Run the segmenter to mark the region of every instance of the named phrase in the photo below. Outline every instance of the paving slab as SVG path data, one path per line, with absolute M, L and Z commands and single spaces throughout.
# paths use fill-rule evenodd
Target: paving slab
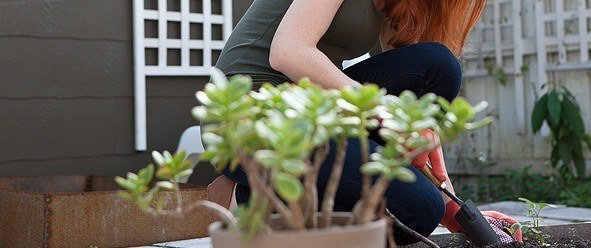
M 525 216 L 527 214 L 529 207 L 526 203 L 522 202 L 512 201 L 501 201 L 503 202 L 498 202 L 486 204 L 478 205 L 478 208 L 483 211 L 487 211 L 492 210 L 498 211 L 508 215 Z M 557 209 L 562 209 L 569 208 L 564 205 L 556 205 Z M 543 212 L 549 210 L 549 208 L 542 211 Z
M 560 220 L 564 220 L 574 222 L 584 222 L 591 221 L 591 209 L 571 207 L 566 208 L 548 209 L 541 210 L 540 217 L 555 219 Z
M 201 238 L 184 240 L 178 241 L 166 242 L 155 244 L 152 246 L 159 247 L 180 248 L 211 248 L 211 238 L 207 237 L 203 238 Z

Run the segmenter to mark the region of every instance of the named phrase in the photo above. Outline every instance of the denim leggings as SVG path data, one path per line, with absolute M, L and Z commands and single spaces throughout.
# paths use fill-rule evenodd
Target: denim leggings
M 356 81 L 374 83 L 386 89 L 389 94 L 397 95 L 406 90 L 411 90 L 420 96 L 428 92 L 432 92 L 449 100 L 453 99 L 459 92 L 462 74 L 460 65 L 456 57 L 443 44 L 432 42 L 425 42 L 402 47 L 379 54 L 345 69 L 344 73 Z M 384 195 L 387 200 L 387 207 L 404 224 L 426 237 L 431 234 L 443 217 L 445 209 L 443 200 L 437 189 L 417 170 L 409 165 L 408 167 L 416 174 L 417 180 L 411 184 L 393 180 Z M 360 143 L 358 139 L 349 139 L 346 158 L 341 180 L 335 199 L 335 210 L 340 211 L 350 211 L 360 197 L 362 177 L 359 170 L 361 164 Z M 234 172 L 222 171 L 225 175 L 237 183 L 236 195 L 238 203 L 246 202 L 250 193 L 246 176 L 239 166 Z M 318 180 L 319 197 L 322 197 L 330 174 L 335 156 L 335 145 L 332 141 L 330 145 L 331 150 L 320 170 Z M 396 242 L 401 245 L 414 243 L 418 241 L 399 230 L 394 230 Z M 383 143 L 374 131 L 370 136 L 370 148 L 372 153 L 377 146 Z

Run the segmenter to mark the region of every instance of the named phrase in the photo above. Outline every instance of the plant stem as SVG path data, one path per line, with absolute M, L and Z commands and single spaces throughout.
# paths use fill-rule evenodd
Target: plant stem
M 173 184 L 174 186 L 174 192 L 176 200 L 176 210 L 177 212 L 181 212 L 182 210 L 182 200 L 181 196 L 180 189 L 178 182 L 175 181 Z
M 368 163 L 369 161 L 369 157 L 370 153 L 368 139 L 367 135 L 364 133 L 368 132 L 363 128 L 364 126 L 364 122 L 362 118 L 362 126 L 361 124 L 358 131 L 359 133 L 360 146 L 362 158 L 362 165 Z M 371 184 L 371 176 L 369 175 L 364 174 L 362 178 L 362 190 L 361 199 L 365 199 L 369 192 L 369 191 Z
M 323 145 L 325 146 L 318 147 L 314 153 L 314 160 L 313 164 L 310 169 L 307 173 L 304 180 L 305 196 L 301 203 L 301 205 L 304 210 L 304 217 L 309 228 L 315 228 L 318 226 L 317 221 L 318 204 L 318 200 L 317 181 L 319 170 L 321 166 L 325 160 L 328 154 L 329 148 L 328 144 Z
M 382 198 L 379 210 L 379 216 L 378 218 L 387 220 L 387 243 L 389 248 L 396 248 L 397 246 L 395 242 L 393 230 L 394 229 L 393 224 L 393 220 L 386 215 L 387 207 L 387 200 L 384 198 Z
M 182 209 L 180 212 L 175 210 L 174 211 L 170 210 L 158 211 L 153 208 L 148 208 L 147 212 L 155 216 L 161 215 L 168 216 L 179 217 L 183 218 L 188 216 L 194 212 L 202 208 L 208 209 L 217 215 L 220 219 L 224 225 L 224 227 L 232 227 L 237 225 L 237 221 L 231 212 L 224 207 L 216 203 L 204 200 L 200 200 L 193 203 Z
M 394 226 L 398 227 L 400 229 L 416 239 L 421 241 L 427 245 L 432 248 L 440 248 L 437 244 L 408 227 L 401 222 L 387 209 L 386 208 L 386 212 L 393 222 Z
M 320 225 L 322 227 L 329 227 L 331 224 L 331 217 L 334 205 L 334 200 L 338 187 L 340 183 L 342 171 L 344 165 L 346 153 L 347 146 L 348 144 L 346 135 L 343 135 L 337 143 L 336 158 L 333 164 L 331 173 L 324 195 L 322 205 L 322 213 L 323 213 Z
M 246 172 L 251 190 L 255 190 L 262 193 L 266 197 L 270 200 L 274 207 L 279 213 L 283 215 L 287 225 L 291 228 L 294 229 L 297 225 L 292 218 L 292 214 L 290 210 L 275 194 L 275 193 L 271 187 L 263 182 L 262 179 L 258 173 L 258 169 L 253 159 L 247 159 L 245 155 L 243 155 L 241 151 L 238 151 L 239 157 L 241 162 L 241 166 L 243 166 Z
M 302 214 L 302 210 L 300 204 L 296 202 L 290 202 L 289 205 L 292 215 L 292 220 L 295 225 L 291 228 L 294 230 L 304 230 L 305 228 L 305 221 Z M 286 217 L 288 216 L 284 216 L 284 218 Z
M 370 193 L 364 200 L 363 207 L 359 208 L 359 214 L 353 216 L 358 218 L 355 222 L 359 224 L 364 224 L 368 223 L 372 220 L 375 210 L 377 207 L 381 198 L 386 190 L 390 182 L 385 176 L 380 176 L 379 178 L 373 186 Z

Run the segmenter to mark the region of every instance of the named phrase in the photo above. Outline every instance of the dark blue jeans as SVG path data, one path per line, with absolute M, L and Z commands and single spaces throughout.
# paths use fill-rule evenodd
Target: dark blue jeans
M 455 56 L 441 43 L 425 42 L 406 46 L 384 52 L 343 70 L 348 76 L 360 82 L 371 82 L 387 89 L 388 94 L 398 95 L 405 90 L 411 90 L 420 96 L 426 93 L 431 92 L 450 100 L 458 94 L 462 77 L 460 64 Z M 384 196 L 387 200 L 387 207 L 404 224 L 421 234 L 427 236 L 435 229 L 443 217 L 445 209 L 443 200 L 437 189 L 417 170 L 410 166 L 408 167 L 416 174 L 417 180 L 413 183 L 405 183 L 395 180 L 391 183 Z M 360 197 L 362 177 L 359 170 L 361 164 L 360 143 L 358 139 L 349 139 L 346 158 L 346 162 L 335 200 L 335 210 L 350 211 Z M 224 171 L 223 174 L 238 183 L 236 195 L 238 203 L 246 202 L 250 193 L 246 176 L 243 170 L 239 167 L 235 172 Z M 331 142 L 331 150 L 319 173 L 318 182 L 319 196 L 322 196 L 331 173 L 332 165 L 335 158 L 335 144 Z M 394 230 L 396 242 L 400 245 L 410 244 L 418 241 L 399 230 Z M 382 142 L 375 132 L 370 137 L 370 145 L 372 153 Z

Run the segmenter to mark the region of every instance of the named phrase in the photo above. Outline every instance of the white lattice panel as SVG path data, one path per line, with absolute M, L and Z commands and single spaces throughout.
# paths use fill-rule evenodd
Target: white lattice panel
M 550 148 L 544 138 L 538 135 L 533 135 L 529 127 L 529 120 L 535 99 L 535 94 L 544 92 L 541 86 L 550 80 L 559 82 L 571 90 L 577 97 L 586 123 L 591 122 L 591 62 L 589 58 L 591 51 L 591 0 L 489 0 L 482 18 L 471 33 L 469 45 L 463 61 L 464 79 L 463 93 L 472 101 L 488 100 L 491 105 L 488 114 L 497 118 L 490 128 L 481 130 L 449 147 L 450 153 L 456 153 L 458 157 L 491 157 L 498 160 L 540 159 L 549 156 Z M 507 80 L 506 86 L 500 85 L 498 72 L 502 72 Z M 547 127 L 542 129 L 542 136 L 549 133 Z
M 481 20 L 474 29 L 471 35 L 473 51 L 466 54 L 466 60 L 472 62 L 469 66 L 465 67 L 465 78 L 488 76 L 488 67 L 504 68 L 507 74 L 519 74 L 524 56 L 537 55 L 536 63 L 541 69 L 538 75 L 540 83 L 546 83 L 545 71 L 591 69 L 589 57 L 591 38 L 591 0 L 489 0 Z M 535 29 L 535 37 L 524 37 L 522 27 Z M 508 57 L 513 59 L 513 64 L 507 64 L 505 61 Z M 524 15 L 528 12 L 534 12 L 534 15 Z M 523 20 L 531 16 L 535 20 Z M 524 25 L 524 23 L 533 23 L 533 25 Z
M 134 51 L 135 123 L 136 150 L 145 151 L 147 145 L 146 122 L 146 76 L 205 76 L 209 74 L 214 62 L 213 57 L 221 51 L 232 30 L 232 0 L 133 0 Z M 217 9 L 213 10 L 212 3 L 220 3 Z M 156 32 L 145 32 L 150 28 L 157 30 Z M 214 33 L 222 35 L 215 38 Z M 147 55 L 152 61 L 146 60 Z

